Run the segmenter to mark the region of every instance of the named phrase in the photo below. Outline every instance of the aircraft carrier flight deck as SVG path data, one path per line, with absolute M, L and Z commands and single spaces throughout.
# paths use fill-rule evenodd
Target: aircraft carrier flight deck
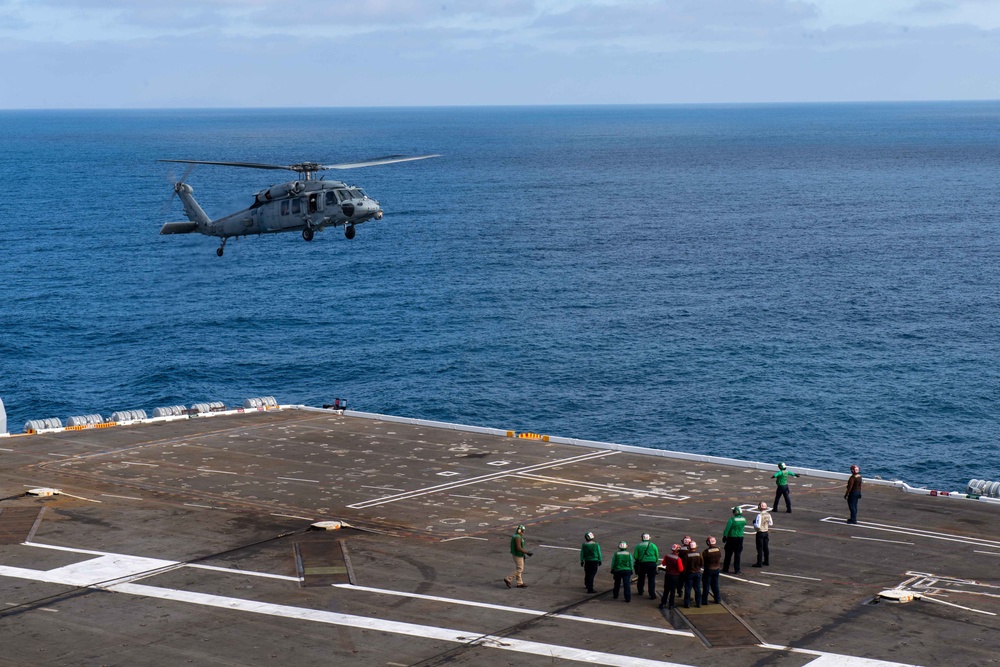
M 758 501 L 773 502 L 775 465 L 713 459 L 496 429 L 455 426 L 338 410 L 286 406 L 112 426 L 63 428 L 0 439 L 0 665 L 367 665 L 712 665 L 716 667 L 762 665 L 1000 665 L 1000 504 L 923 494 L 866 479 L 857 525 L 846 525 L 845 474 L 789 468 L 804 475 L 790 481 L 793 512 L 774 511 L 770 567 L 754 569 L 754 538 L 748 526 L 741 573 L 721 577 L 722 604 L 666 610 L 635 592 L 630 603 L 611 598 L 610 556 L 621 539 L 633 546 L 646 531 L 664 554 L 686 534 L 703 545 L 707 535 L 720 537 L 733 506 L 743 505 L 749 520 Z M 587 531 L 594 531 L 605 555 L 593 595 L 585 591 L 578 550 Z M 513 571 L 509 539 L 518 523 L 526 526 L 525 588 L 508 588 L 502 579 Z M 887 590 L 909 602 L 891 602 Z

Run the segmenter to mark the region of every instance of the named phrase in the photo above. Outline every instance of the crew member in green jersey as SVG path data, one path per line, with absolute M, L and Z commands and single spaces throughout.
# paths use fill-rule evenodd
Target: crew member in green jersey
M 618 550 L 614 555 L 611 564 L 611 571 L 614 577 L 614 582 L 613 595 L 614 599 L 618 599 L 620 587 L 624 586 L 624 596 L 625 602 L 630 602 L 631 598 L 631 579 L 634 568 L 634 563 L 632 555 L 628 550 L 628 546 L 625 541 L 621 541 L 618 545 Z
M 633 549 L 633 557 L 638 578 L 637 583 L 637 592 L 641 597 L 645 587 L 644 583 L 648 581 L 648 599 L 657 599 L 655 585 L 659 556 L 658 547 L 651 540 L 650 534 L 642 533 L 640 543 Z
M 527 588 L 526 584 L 522 581 L 522 575 L 524 568 L 524 559 L 533 555 L 532 552 L 526 550 L 526 548 L 523 535 L 525 531 L 525 525 L 518 525 L 510 543 L 510 550 L 514 563 L 514 571 L 508 577 L 504 578 L 504 582 L 509 589 L 514 582 L 518 588 Z
M 786 506 L 786 513 L 792 513 L 788 485 L 788 476 L 796 477 L 800 475 L 787 469 L 785 462 L 782 462 L 778 464 L 778 472 L 771 476 L 776 480 L 776 493 L 773 505 L 774 512 L 778 510 L 779 499 L 784 498 Z
M 746 521 L 742 514 L 741 508 L 737 506 L 732 508 L 732 514 L 725 527 L 723 534 L 725 557 L 722 571 L 728 573 L 730 569 L 730 564 L 733 560 L 735 574 L 740 574 L 740 565 Z
M 581 546 L 580 555 L 580 561 L 585 570 L 585 585 L 588 593 L 595 593 L 594 584 L 595 576 L 599 567 L 602 563 L 602 555 L 599 543 L 596 541 L 594 533 L 589 532 L 584 535 L 585 541 Z

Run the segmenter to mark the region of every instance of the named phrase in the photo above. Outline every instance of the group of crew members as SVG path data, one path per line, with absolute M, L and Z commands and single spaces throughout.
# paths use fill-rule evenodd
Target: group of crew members
M 650 533 L 643 533 L 638 544 L 630 551 L 625 540 L 620 541 L 611 561 L 611 571 L 614 581 L 612 593 L 616 601 L 622 593 L 626 602 L 630 602 L 632 577 L 636 575 L 637 592 L 640 597 L 646 592 L 651 600 L 657 600 L 656 583 L 659 570 L 664 572 L 664 580 L 658 608 L 674 607 L 676 598 L 683 595 L 683 606 L 689 609 L 692 599 L 696 607 L 707 604 L 711 593 L 714 603 L 720 603 L 719 581 L 721 573 L 740 574 L 744 535 L 747 521 L 740 506 L 733 507 L 722 536 L 723 549 L 718 548 L 716 537 L 707 536 L 705 550 L 699 551 L 696 542 L 686 535 L 680 544 L 672 544 L 671 551 L 661 558 L 658 547 L 652 542 Z M 759 502 L 753 524 L 755 535 L 756 561 L 751 567 L 769 567 L 769 533 L 774 523 L 766 502 Z M 588 593 L 596 593 L 594 586 L 596 575 L 603 561 L 601 548 L 593 532 L 586 532 L 580 551 L 580 563 L 584 570 L 584 584 Z M 533 555 L 527 550 L 524 539 L 525 525 L 518 525 L 511 539 L 510 548 L 514 563 L 514 571 L 503 580 L 507 587 L 527 588 L 522 578 L 525 558 Z M 856 523 L 857 507 L 861 494 L 862 480 L 858 466 L 852 464 L 845 495 L 850 511 L 849 523 Z M 775 511 L 780 499 L 784 499 L 787 513 L 792 511 L 787 482 L 789 476 L 800 476 L 788 470 L 785 463 L 778 463 L 778 472 L 771 477 L 776 481 Z
M 706 539 L 707 547 L 700 552 L 696 542 L 686 535 L 681 544 L 673 544 L 670 551 L 661 560 L 657 545 L 651 541 L 651 535 L 645 532 L 631 552 L 626 541 L 620 541 L 611 562 L 611 572 L 614 579 L 613 598 L 618 599 L 623 592 L 624 602 L 632 602 L 631 584 L 633 575 L 636 574 L 637 594 L 641 597 L 646 593 L 651 600 L 659 600 L 659 608 L 674 607 L 677 596 L 683 596 L 683 606 L 690 607 L 692 596 L 696 607 L 707 604 L 710 592 L 715 603 L 720 603 L 719 579 L 722 568 L 723 551 L 719 548 L 715 537 L 710 536 Z M 580 550 L 580 560 L 585 572 L 585 584 L 588 593 L 595 593 L 594 579 L 602 560 L 601 548 L 593 532 L 587 532 Z M 665 572 L 661 596 L 657 596 L 657 579 L 659 570 Z

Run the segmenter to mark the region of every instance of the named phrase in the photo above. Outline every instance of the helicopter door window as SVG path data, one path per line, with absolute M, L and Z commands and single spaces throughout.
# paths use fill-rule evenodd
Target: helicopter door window
M 296 198 L 291 201 L 291 210 L 292 214 L 297 214 L 301 213 L 301 198 Z
M 314 193 L 309 195 L 308 200 L 308 213 L 312 214 L 317 212 L 318 204 L 318 194 Z
M 325 194 L 326 205 L 331 206 L 336 205 L 337 201 L 336 195 L 334 191 L 327 191 Z
M 284 216 L 289 214 L 289 202 L 290 201 L 286 200 L 281 202 L 281 215 Z

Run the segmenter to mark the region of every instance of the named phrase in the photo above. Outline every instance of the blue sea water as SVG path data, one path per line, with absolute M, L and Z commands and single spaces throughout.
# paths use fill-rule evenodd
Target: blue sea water
M 13 432 L 29 419 L 219 400 L 236 405 L 249 396 L 274 395 L 283 403 L 323 404 L 344 396 L 354 409 L 838 470 L 857 462 L 866 474 L 957 490 L 973 477 L 998 479 L 1000 341 L 1000 103 L 960 103 L 737 106 L 0 112 L 0 391 Z M 155 162 L 160 158 L 269 162 L 346 161 L 387 153 L 432 153 L 442 158 L 331 174 L 364 188 L 383 203 L 386 219 L 361 226 L 352 242 L 330 229 L 308 244 L 297 233 L 230 241 L 223 259 L 215 256 L 216 240 L 201 235 L 158 237 L 162 222 L 184 219 L 169 180 L 184 169 Z M 214 217 L 247 205 L 256 190 L 287 179 L 279 172 L 200 166 L 187 177 L 204 209 Z

